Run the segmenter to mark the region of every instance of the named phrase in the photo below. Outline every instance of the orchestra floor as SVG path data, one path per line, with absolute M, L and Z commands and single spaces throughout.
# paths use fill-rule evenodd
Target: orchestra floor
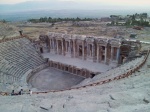
M 35 88 L 41 91 L 56 90 L 66 89 L 78 84 L 83 80 L 84 80 L 84 78 L 79 76 L 75 75 L 65 72 L 64 72 L 60 70 L 58 70 L 54 68 L 48 67 L 50 68 L 47 68 L 33 75 L 29 80 L 29 84 L 31 84 L 33 88 Z

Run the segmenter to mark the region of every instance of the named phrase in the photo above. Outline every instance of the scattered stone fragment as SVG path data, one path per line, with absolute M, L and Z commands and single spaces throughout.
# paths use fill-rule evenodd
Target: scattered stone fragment
M 48 111 L 49 109 L 42 107 L 40 107 L 40 108 Z
M 67 97 L 70 99 L 71 99 L 74 97 L 72 96 Z
M 111 96 L 113 95 L 109 95 L 112 100 L 116 100 Z
M 144 98 L 143 101 L 148 104 L 150 102 L 148 100 Z
M 147 67 L 150 68 L 150 64 L 148 64 Z

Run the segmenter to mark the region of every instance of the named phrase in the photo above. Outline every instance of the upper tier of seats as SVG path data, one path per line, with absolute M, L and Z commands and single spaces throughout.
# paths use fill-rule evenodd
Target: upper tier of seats
M 98 75 L 97 75 L 91 79 L 90 78 L 86 79 L 79 84 L 74 87 L 76 87 L 91 84 L 97 82 L 103 81 L 104 80 L 111 79 L 125 73 L 139 65 L 142 61 L 143 63 L 144 57 L 143 55 L 141 58 L 138 58 L 122 65 L 113 69 L 110 70 L 104 73 L 102 73 Z
M 11 83 L 12 83 L 19 80 L 28 70 L 35 68 L 40 65 L 45 63 L 46 61 L 42 58 L 40 54 L 37 53 L 35 49 L 32 45 L 32 44 L 28 39 L 24 38 L 19 38 L 21 39 L 16 39 L 14 40 L 1 43 L 0 44 L 0 82 Z

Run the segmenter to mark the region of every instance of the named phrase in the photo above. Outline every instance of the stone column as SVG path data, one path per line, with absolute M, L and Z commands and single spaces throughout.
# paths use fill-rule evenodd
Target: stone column
M 105 46 L 105 63 L 107 63 L 107 46 Z
M 100 50 L 99 55 L 99 62 L 101 62 L 102 58 L 102 49 L 100 45 L 99 48 L 99 52 Z
M 117 48 L 117 53 L 116 58 L 117 62 L 119 62 L 120 54 L 120 48 Z
M 69 41 L 66 41 L 66 49 L 67 53 L 69 52 L 68 45 L 69 47 L 68 42 Z
M 70 39 L 70 56 L 73 57 L 73 43 Z
M 68 45 L 66 39 L 65 41 L 65 53 L 69 52 L 68 51 Z
M 49 39 L 49 51 L 50 53 L 51 45 L 51 39 Z
M 99 45 L 97 43 L 97 61 L 99 64 Z
M 79 57 L 79 46 L 77 42 L 77 48 L 76 57 Z
M 62 46 L 62 55 L 65 55 L 64 51 L 64 47 L 63 40 L 61 40 Z
M 57 41 L 58 40 L 54 41 L 54 50 L 57 55 Z
M 87 42 L 87 56 L 89 56 L 89 44 Z
M 101 62 L 102 58 L 102 49 L 100 45 L 99 46 L 99 62 Z
M 55 46 L 54 43 L 54 39 L 52 39 L 52 46 L 53 50 Z
M 114 51 L 114 47 L 111 46 L 111 62 L 113 59 Z
M 85 55 L 84 52 L 85 54 L 84 50 L 85 46 L 84 48 L 84 40 L 82 43 L 82 58 L 84 61 L 85 57 Z
M 65 39 L 65 55 L 67 51 L 67 41 Z
M 76 57 L 76 53 L 75 46 L 75 40 L 73 40 L 73 57 Z
M 69 39 L 69 53 L 71 53 L 71 44 Z
M 71 55 L 71 41 L 69 39 L 69 52 Z
M 56 40 L 57 51 L 56 54 L 59 54 L 59 49 L 58 40 Z
M 51 41 L 51 49 L 55 48 L 53 47 L 54 43 L 52 38 Z
M 92 56 L 94 62 L 95 56 L 95 48 L 93 43 L 92 46 Z

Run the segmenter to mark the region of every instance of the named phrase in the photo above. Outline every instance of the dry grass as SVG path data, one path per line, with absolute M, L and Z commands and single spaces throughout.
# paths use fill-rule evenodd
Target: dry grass
M 38 38 L 40 34 L 46 34 L 48 32 L 53 32 L 64 33 L 73 34 L 86 35 L 99 36 L 103 36 L 112 38 L 119 32 L 124 32 L 123 37 L 128 38 L 129 38 L 130 34 L 132 33 L 136 33 L 138 36 L 138 38 L 135 38 L 141 41 L 149 41 L 150 43 L 150 28 L 145 28 L 142 30 L 137 30 L 130 28 L 120 27 L 122 26 L 116 27 L 117 26 L 111 27 L 111 26 L 109 27 L 102 23 L 98 22 L 99 25 L 97 26 L 84 27 L 80 27 L 72 26 L 72 23 L 68 22 L 69 23 L 61 23 L 55 24 L 52 28 L 51 23 L 40 23 L 34 24 L 30 23 L 24 24 L 23 25 L 19 23 L 15 24 L 8 24 L 0 23 L 0 31 L 3 32 L 3 33 L 0 38 L 3 38 L 6 34 L 6 38 L 19 35 L 18 30 L 21 29 L 23 30 L 23 33 L 27 35 L 31 38 Z M 22 27 L 19 26 L 22 25 Z M 17 27 L 18 26 L 20 27 Z M 11 30 L 8 30 L 9 29 Z

